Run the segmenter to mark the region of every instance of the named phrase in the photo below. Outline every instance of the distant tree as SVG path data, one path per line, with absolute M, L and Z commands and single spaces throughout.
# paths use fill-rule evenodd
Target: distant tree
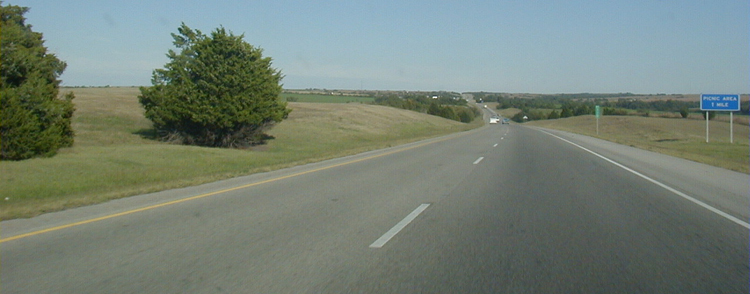
M 593 114 L 593 111 L 589 105 L 583 104 L 581 104 L 576 107 L 573 113 L 576 116 L 584 115 Z
M 703 120 L 704 119 L 706 119 L 706 113 L 710 114 L 709 115 L 708 119 L 711 120 L 712 120 L 716 117 L 717 113 L 716 111 L 711 111 L 705 112 L 707 111 L 702 111 Z
M 460 118 L 456 112 L 453 107 L 447 106 L 440 106 L 439 116 L 449 119 L 453 120 L 460 121 Z
M 563 107 L 560 114 L 560 118 L 565 118 L 573 116 L 573 112 L 572 111 L 569 107 L 565 106 L 563 106 Z
M 526 121 L 527 120 L 523 118 L 526 117 L 528 120 L 528 115 L 522 111 L 515 114 L 515 115 L 511 117 L 511 120 L 516 121 L 514 122 L 522 123 Z
M 405 108 L 404 105 L 404 99 L 398 98 L 397 96 L 393 95 L 389 95 L 387 96 L 383 96 L 375 98 L 374 101 L 376 104 L 389 106 L 399 108 Z
M 441 108 L 439 104 L 435 102 L 431 103 L 430 103 L 428 108 L 427 113 L 431 115 L 435 115 L 437 116 L 441 114 Z
M 548 115 L 546 115 L 543 111 L 539 110 L 530 110 L 527 114 L 528 119 L 531 120 L 542 120 L 547 119 Z
M 468 123 L 472 121 L 478 114 L 478 110 L 476 108 L 472 107 L 459 107 L 456 111 L 459 117 L 460 121 L 464 123 Z
M 602 115 L 626 115 L 628 114 L 626 110 L 612 107 L 603 107 L 602 110 Z
M 154 69 L 152 81 L 153 86 L 148 88 L 142 87 L 139 99 L 145 110 L 146 117 L 151 120 L 161 140 L 190 145 L 241 148 L 264 143 L 269 137 L 264 132 L 287 117 L 290 111 L 280 99 L 282 74 L 271 66 L 271 57 L 262 57 L 262 50 L 243 41 L 243 35 L 236 36 L 219 27 L 208 36 L 183 24 L 178 28 L 179 34 L 172 34 L 174 44 L 180 51 L 169 50 L 167 56 L 170 60 L 163 69 Z
M 683 108 L 680 110 L 680 114 L 682 118 L 687 118 L 689 114 L 689 112 L 687 108 Z
M 47 52 L 41 33 L 32 31 L 31 25 L 27 25 L 24 15 L 30 8 L 9 5 L 0 7 L 0 55 L 2 60 L 0 68 L 0 108 L 2 112 L 0 116 L 0 160 L 20 160 L 38 156 L 53 156 L 60 148 L 73 145 L 74 134 L 71 124 L 74 107 L 72 101 L 74 97 L 72 93 L 66 94 L 62 99 L 58 98 L 60 81 L 58 77 L 65 71 L 66 63 L 60 60 L 53 54 Z
M 556 119 L 560 118 L 560 114 L 557 111 L 553 110 L 548 114 L 547 119 Z

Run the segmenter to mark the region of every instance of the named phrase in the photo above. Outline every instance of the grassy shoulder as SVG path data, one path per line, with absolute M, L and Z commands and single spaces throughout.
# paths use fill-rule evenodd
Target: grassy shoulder
M 150 122 L 143 117 L 143 110 L 137 100 L 138 88 L 79 88 L 62 90 L 75 92 L 76 109 L 73 125 L 76 135 L 74 146 L 62 150 L 53 158 L 38 158 L 19 162 L 3 161 L 0 166 L 0 220 L 29 217 L 43 213 L 102 202 L 128 196 L 197 184 L 339 157 L 471 129 L 483 125 L 481 120 L 466 124 L 405 110 L 381 106 L 352 103 L 346 104 L 288 103 L 293 110 L 289 118 L 278 125 L 268 133 L 276 138 L 265 145 L 249 150 L 209 148 L 166 144 L 145 138 L 151 127 Z
M 749 173 L 750 153 L 749 141 L 750 129 L 747 124 L 734 123 L 734 142 L 730 144 L 730 125 L 728 121 L 710 121 L 709 126 L 709 143 L 706 143 L 706 120 L 690 119 L 626 116 L 604 116 L 600 117 L 599 136 L 596 132 L 596 118 L 590 115 L 553 120 L 546 120 L 536 121 L 525 123 L 529 125 L 572 132 L 602 139 L 638 148 L 652 151 L 745 173 Z

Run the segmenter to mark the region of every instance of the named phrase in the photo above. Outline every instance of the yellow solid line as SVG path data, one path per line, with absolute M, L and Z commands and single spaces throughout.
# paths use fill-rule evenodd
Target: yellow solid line
M 451 138 L 445 138 L 438 140 L 424 143 L 405 148 L 346 162 L 289 175 L 231 188 L 190 197 L 163 203 L 118 213 L 59 226 L 31 232 L 2 239 L 0 239 L 0 243 L 11 241 L 23 238 L 37 235 L 95 222 L 144 211 L 166 206 L 180 203 L 238 190 L 294 177 L 324 170 L 364 161 L 413 149 L 450 139 Z

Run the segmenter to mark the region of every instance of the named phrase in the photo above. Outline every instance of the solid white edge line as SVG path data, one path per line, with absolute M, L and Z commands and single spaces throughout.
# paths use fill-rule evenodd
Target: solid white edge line
M 603 156 L 568 140 L 548 132 L 541 130 L 540 131 L 572 145 L 596 156 L 621 168 L 650 182 L 655 184 L 673 193 L 702 207 L 744 227 L 750 230 L 750 224 L 722 211 L 707 204 L 664 184 L 625 166 Z
M 481 162 L 484 158 L 485 157 L 480 157 L 475 161 L 472 163 L 475 165 Z
M 380 248 L 384 246 L 387 242 L 397 234 L 431 205 L 427 203 L 423 203 L 402 220 L 373 243 L 368 247 L 373 248 Z

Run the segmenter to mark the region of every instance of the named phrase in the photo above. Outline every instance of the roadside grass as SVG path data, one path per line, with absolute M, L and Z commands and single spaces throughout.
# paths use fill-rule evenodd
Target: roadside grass
M 146 139 L 139 135 L 151 129 L 151 123 L 143 116 L 144 112 L 138 101 L 137 97 L 140 93 L 138 87 L 109 87 L 107 88 L 62 88 L 60 93 L 74 92 L 76 97 L 73 101 L 76 106 L 72 123 L 75 134 L 75 147 L 116 145 L 129 143 L 138 144 L 155 144 L 159 142 Z M 71 152 L 70 148 L 61 152 Z
M 306 94 L 294 93 L 282 93 L 281 96 L 283 100 L 290 102 L 300 102 L 323 103 L 371 103 L 375 101 L 373 97 L 334 95 Z
M 43 213 L 102 202 L 128 196 L 199 184 L 238 176 L 267 171 L 344 156 L 471 129 L 484 125 L 481 120 L 465 124 L 433 116 L 383 106 L 359 104 L 288 103 L 292 111 L 289 118 L 268 132 L 275 137 L 266 144 L 247 150 L 211 148 L 166 144 L 147 138 L 152 131 L 150 122 L 143 117 L 143 111 L 137 100 L 138 88 L 65 88 L 62 92 L 72 91 L 76 94 L 73 124 L 76 135 L 74 147 L 62 149 L 55 157 L 0 162 L 0 220 L 34 216 Z
M 589 115 L 553 120 L 544 120 L 529 122 L 529 125 L 572 132 L 602 139 L 638 148 L 652 151 L 745 173 L 749 173 L 750 159 L 750 128 L 745 124 L 734 123 L 734 143 L 730 143 L 730 125 L 728 121 L 709 121 L 709 143 L 706 143 L 706 124 L 704 120 L 692 119 L 628 116 L 601 116 L 600 121 L 600 133 L 596 135 L 596 120 L 594 116 Z

